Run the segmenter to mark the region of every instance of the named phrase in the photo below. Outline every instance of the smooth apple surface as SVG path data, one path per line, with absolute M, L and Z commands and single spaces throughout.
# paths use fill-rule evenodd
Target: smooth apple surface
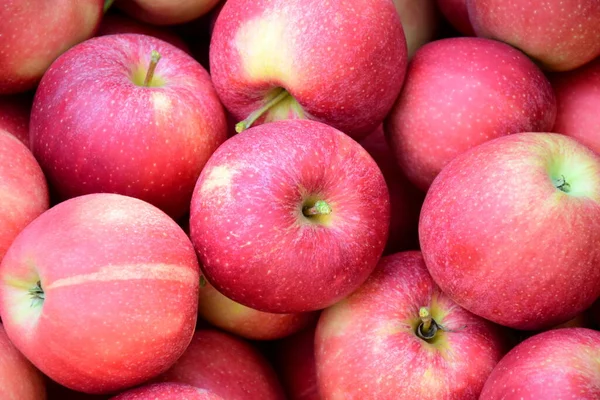
M 145 385 L 125 392 L 111 399 L 112 400 L 224 400 L 223 398 L 209 391 L 184 384 L 165 382 Z
M 431 42 L 437 33 L 439 18 L 435 0 L 393 0 L 396 8 L 401 20 L 404 33 L 407 44 L 407 52 L 409 60 L 413 56 L 417 49 L 426 43 Z
M 32 95 L 27 93 L 23 94 L 6 96 L 0 96 L 0 129 L 6 130 L 6 131 L 19 139 L 29 150 L 29 125 L 32 103 Z
M 392 150 L 402 169 L 413 183 L 425 192 L 435 177 L 450 160 L 461 153 L 488 140 L 508 134 L 530 131 L 551 131 L 556 115 L 556 100 L 550 83 L 541 70 L 521 52 L 504 43 L 487 39 L 459 37 L 440 40 L 426 44 L 416 54 L 409 66 L 404 87 L 385 123 L 385 131 Z
M 97 28 L 102 15 L 104 0 L 55 0 L 51 2 L 40 0 L 25 1 L 19 0 L 4 0 L 0 6 L 0 83 L 0 94 L 7 94 L 23 92 L 33 88 L 53 61 L 72 46 L 91 37 Z
M 315 340 L 317 373 L 320 393 L 324 399 L 362 399 L 366 397 L 375 399 L 446 399 L 477 400 L 487 378 L 504 353 L 505 345 L 502 333 L 495 325 L 463 309 L 440 291 L 429 274 L 420 252 L 410 251 L 383 257 L 376 269 L 363 286 L 347 298 L 323 311 L 318 323 Z M 424 315 L 420 314 L 423 309 L 427 310 L 429 327 L 425 326 Z
M 186 23 L 202 16 L 209 12 L 220 0 L 180 0 L 176 1 L 168 0 L 120 0 L 114 5 L 128 14 L 138 20 L 156 25 L 172 25 Z
M 27 226 L 14 241 L 0 265 L 0 314 L 8 335 L 15 345 L 32 363 L 53 380 L 69 388 L 86 393 L 110 393 L 142 383 L 167 370 L 185 350 L 193 335 L 197 316 L 199 268 L 192 244 L 178 225 L 156 207 L 135 198 L 114 194 L 92 194 L 62 202 L 44 213 Z
M 467 0 L 437 0 L 437 4 L 441 12 L 454 28 L 462 34 L 466 36 L 476 36 L 469 18 L 467 4 Z
M 533 2 L 494 0 L 467 0 L 467 7 L 471 23 L 477 36 L 503 41 L 521 50 L 537 61 L 546 69 L 556 71 L 566 71 L 580 67 L 600 55 L 600 3 L 596 0 L 544 0 Z
M 584 328 L 564 328 L 541 333 L 526 340 L 511 350 L 498 364 L 486 382 L 480 400 L 512 400 L 561 399 L 596 400 L 600 397 L 600 332 Z
M 211 329 L 199 329 L 195 333 L 190 345 L 174 365 L 165 373 L 158 378 L 158 381 L 177 382 L 194 386 L 200 388 L 206 389 L 227 400 L 281 400 L 285 399 L 281 385 L 272 367 L 262 354 L 254 347 L 242 339 L 230 334 Z
M 210 69 L 217 92 L 226 107 L 240 123 L 238 129 L 243 130 L 249 126 L 281 119 L 310 119 L 326 123 L 355 138 L 361 138 L 372 132 L 383 120 L 389 111 L 402 86 L 407 62 L 407 48 L 401 22 L 393 3 L 388 0 L 354 0 L 342 2 L 315 0 L 227 0 L 219 14 L 212 35 L 210 51 Z
M 74 47 L 58 59 L 44 75 L 34 99 L 30 128 L 31 148 L 60 199 L 101 192 L 116 193 L 138 198 L 156 206 L 176 220 L 188 211 L 193 189 L 202 168 L 212 153 L 227 137 L 227 126 L 224 112 L 206 70 L 188 54 L 168 43 L 153 37 L 135 34 L 121 34 L 93 38 Z M 150 79 L 145 85 L 154 52 L 161 55 Z
M 367 151 L 345 134 L 325 124 L 308 120 L 285 120 L 257 126 L 228 139 L 212 156 L 201 173 L 192 198 L 190 222 L 191 237 L 199 256 L 205 277 L 219 291 L 236 302 L 261 311 L 280 313 L 308 312 L 324 308 L 345 297 L 364 282 L 375 266 L 387 242 L 390 216 L 389 194 L 383 175 Z
M 497 323 L 518 329 L 529 330 L 545 329 L 567 321 L 588 308 L 600 294 L 600 250 L 597 245 L 600 240 L 600 157 L 575 140 L 564 135 L 549 133 L 520 133 L 492 140 L 458 156 L 443 169 L 428 192 L 421 213 L 419 229 L 421 248 L 429 270 L 436 282 L 446 294 L 462 306 L 474 313 Z

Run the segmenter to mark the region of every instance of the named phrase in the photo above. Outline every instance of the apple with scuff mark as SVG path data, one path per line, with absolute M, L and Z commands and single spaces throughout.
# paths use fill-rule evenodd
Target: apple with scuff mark
M 389 193 L 382 173 L 367 151 L 347 135 L 325 124 L 309 120 L 284 120 L 256 126 L 229 139 L 213 154 L 200 175 L 192 198 L 190 218 L 190 235 L 198 254 L 205 277 L 217 290 L 236 302 L 258 310 L 274 313 L 297 313 L 322 309 L 342 299 L 360 286 L 374 269 L 387 241 L 390 218 Z
M 102 16 L 104 0 L 54 0 L 50 2 L 43 0 L 24 1 L 20 0 L 4 0 L 0 5 L 0 74 L 0 94 L 7 94 L 23 92 L 33 88 L 53 61 L 72 46 L 93 36 Z
M 407 47 L 400 18 L 391 0 L 353 0 L 344 2 L 316 0 L 228 0 L 220 11 L 213 30 L 210 48 L 210 71 L 217 91 L 223 103 L 239 122 L 236 129 L 242 131 L 250 126 L 282 119 L 309 119 L 326 123 L 357 139 L 368 135 L 380 124 L 391 108 L 402 86 L 407 62 Z
M 436 0 L 440 11 L 455 29 L 465 36 L 476 36 L 470 21 L 467 5 L 467 0 Z
M 42 372 L 58 383 L 71 389 L 88 393 L 110 393 L 142 383 L 167 370 L 183 353 L 192 338 L 197 317 L 199 268 L 193 247 L 187 236 L 175 222 L 159 209 L 138 199 L 116 194 L 91 194 L 62 202 L 44 213 L 27 226 L 14 241 L 0 265 L 0 314 L 8 336 L 17 348 Z
M 173 25 L 186 23 L 207 14 L 210 10 L 216 6 L 219 0 L 180 0 L 176 1 L 168 0 L 120 0 L 115 3 L 115 6 L 134 18 L 144 22 L 156 25 Z
M 29 126 L 33 95 L 29 93 L 4 96 L 0 96 L 0 128 L 15 136 L 29 148 Z
M 176 220 L 188 211 L 193 189 L 202 168 L 212 153 L 227 137 L 227 125 L 223 109 L 206 70 L 188 54 L 168 43 L 150 36 L 135 34 L 119 34 L 93 38 L 76 46 L 61 56 L 46 72 L 35 95 L 30 124 L 31 148 L 60 200 L 91 193 L 108 192 L 139 198 L 156 206 Z
M 376 269 L 363 286 L 347 298 L 322 312 L 317 328 L 315 340 L 316 363 L 319 388 L 322 398 L 356 400 L 367 398 L 384 400 L 403 399 L 446 399 L 477 400 L 486 380 L 507 349 L 502 329 L 460 307 L 441 291 L 429 274 L 419 251 L 410 251 L 383 257 Z
M 166 382 L 145 385 L 120 394 L 110 399 L 113 400 L 224 400 L 223 398 L 207 390 L 198 388 L 188 385 L 178 383 Z
M 436 5 L 435 0 L 393 0 L 401 21 L 407 45 L 407 51 L 408 59 L 411 59 L 417 49 L 434 38 L 438 30 L 439 15 Z

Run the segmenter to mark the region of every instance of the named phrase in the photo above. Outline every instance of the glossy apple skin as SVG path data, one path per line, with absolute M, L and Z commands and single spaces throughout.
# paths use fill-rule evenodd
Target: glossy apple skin
M 58 59 L 44 75 L 34 100 L 30 129 L 31 148 L 60 199 L 101 192 L 117 193 L 139 198 L 156 206 L 176 220 L 188 211 L 193 188 L 204 164 L 216 148 L 226 139 L 227 127 L 223 109 L 213 88 L 208 73 L 190 56 L 174 46 L 153 37 L 134 34 L 122 34 L 93 38 L 73 48 Z M 156 70 L 154 77 L 165 82 L 164 86 L 146 87 L 135 85 L 134 80 L 145 76 L 153 49 L 162 55 Z
M 383 257 L 375 271 L 361 288 L 345 299 L 322 312 L 317 328 L 315 340 L 316 362 L 320 393 L 324 399 L 362 399 L 366 397 L 380 399 L 437 399 L 476 400 L 488 376 L 505 351 L 503 336 L 497 326 L 464 310 L 443 294 L 430 277 L 420 252 L 410 251 Z M 419 307 L 430 307 L 432 318 L 449 331 L 439 331 L 431 343 L 418 337 L 415 332 L 420 322 Z
M 470 21 L 467 5 L 467 0 L 437 0 L 437 4 L 441 12 L 454 28 L 462 34 L 466 36 L 476 36 Z
M 597 245 L 600 238 L 600 158 L 580 143 L 563 135 L 547 133 L 520 133 L 493 140 L 455 158 L 440 174 L 428 192 L 421 213 L 419 229 L 421 248 L 430 273 L 444 292 L 462 306 L 476 314 L 503 325 L 518 329 L 531 330 L 545 329 L 567 321 L 589 307 L 600 294 L 600 250 Z M 573 182 L 574 190 L 579 190 L 580 196 L 567 194 L 555 186 L 552 179 L 561 179 L 561 175 Z
M 526 340 L 511 350 L 497 365 L 485 385 L 480 400 L 508 400 L 563 399 L 594 400 L 600 398 L 600 332 L 584 328 L 564 328 L 541 333 Z
M 218 17 L 212 35 L 210 51 L 210 68 L 215 87 L 225 107 L 240 121 L 262 106 L 275 88 L 285 88 L 298 102 L 300 111 L 289 108 L 265 114 L 255 124 L 280 119 L 307 118 L 326 123 L 357 139 L 367 136 L 381 123 L 390 109 L 402 86 L 407 62 L 407 49 L 401 22 L 393 3 L 388 0 L 357 0 L 324 3 L 320 0 L 227 0 Z
M 168 0 L 119 0 L 114 5 L 119 8 L 134 18 L 144 22 L 156 25 L 173 25 L 185 23 L 193 20 L 209 12 L 220 0 L 180 0 L 176 1 Z
M 324 308 L 345 297 L 364 282 L 375 266 L 387 242 L 390 214 L 389 196 L 385 181 L 376 163 L 359 144 L 335 128 L 311 120 L 285 120 L 257 126 L 229 139 L 213 155 L 200 175 L 192 198 L 190 224 L 191 237 L 197 251 L 206 279 L 227 297 L 251 308 L 272 313 L 292 313 L 313 311 Z M 306 218 L 301 210 L 311 199 L 327 201 L 332 210 L 324 221 Z
M 6 131 L 19 139 L 29 150 L 29 123 L 33 96 L 29 93 L 6 96 L 0 96 L 0 129 L 6 130 Z
M 600 55 L 600 3 L 596 0 L 545 0 L 537 2 L 507 2 L 503 0 L 466 0 L 471 23 L 477 36 L 503 41 L 521 50 L 541 64 L 545 69 L 555 71 L 567 71 L 581 66 Z
M 199 329 L 195 333 L 190 345 L 185 352 L 171 368 L 156 380 L 160 381 L 175 382 L 191 385 L 200 388 L 206 389 L 227 400 L 281 400 L 285 399 L 281 385 L 272 367 L 260 352 L 246 341 L 233 335 L 212 329 Z
M 46 180 L 39 165 L 27 147 L 15 137 L 4 130 L 0 128 L 0 262 L 18 234 L 32 221 L 49 208 L 49 195 Z
M 61 54 L 74 45 L 92 36 L 101 18 L 104 0 L 57 0 L 50 2 L 43 0 L 24 1 L 20 0 L 4 0 L 0 6 L 0 20 L 2 24 L 0 28 L 0 94 L 7 94 L 23 92 L 33 88 L 53 61 Z
M 572 71 L 551 74 L 550 79 L 556 94 L 558 110 L 553 132 L 565 134 L 578 140 L 600 155 L 600 137 L 597 133 L 600 128 L 600 85 L 600 58 Z
M 145 385 L 128 391 L 111 398 L 111 400 L 224 400 L 223 398 L 209 391 L 184 384 L 176 383 L 166 382 L 164 383 L 157 383 Z
M 407 45 L 407 52 L 409 60 L 413 56 L 416 50 L 426 43 L 431 42 L 437 33 L 439 18 L 435 0 L 394 0 L 395 6 L 400 17 Z
M 556 115 L 556 102 L 551 85 L 540 69 L 522 53 L 506 44 L 488 39 L 459 37 L 444 39 L 429 43 L 419 50 L 409 65 L 405 84 L 397 101 L 385 122 L 385 131 L 392 150 L 402 169 L 413 183 L 425 192 L 435 177 L 450 160 L 459 154 L 490 139 L 513 133 L 529 131 L 551 131 Z
M 110 393 L 142 383 L 167 370 L 185 350 L 192 337 L 196 322 L 199 278 L 199 268 L 192 244 L 177 224 L 157 208 L 137 199 L 115 194 L 93 194 L 65 201 L 53 207 L 27 226 L 15 240 L 0 265 L 0 312 L 7 334 L 19 350 L 39 369 L 58 383 L 74 390 L 90 393 Z M 42 306 L 34 307 L 29 292 L 39 280 L 45 295 Z

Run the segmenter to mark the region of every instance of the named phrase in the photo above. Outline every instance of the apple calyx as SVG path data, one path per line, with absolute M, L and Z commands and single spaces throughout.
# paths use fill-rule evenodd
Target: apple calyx
M 554 179 L 553 182 L 555 187 L 560 190 L 566 193 L 570 193 L 571 187 L 570 185 L 562 174 L 560 179 Z
M 152 81 L 156 67 L 161 57 L 160 52 L 159 54 L 157 50 L 152 50 L 151 56 L 151 60 L 144 80 L 143 86 L 145 87 L 149 87 Z
M 254 122 L 270 109 L 287 98 L 291 96 L 289 92 L 282 88 L 278 91 L 275 91 L 273 96 L 261 107 L 253 112 L 244 120 L 239 122 L 235 125 L 235 129 L 238 134 L 245 130 L 251 127 Z
M 303 207 L 302 212 L 305 217 L 308 217 L 322 215 L 329 215 L 332 211 L 332 210 L 328 203 L 323 200 L 317 200 L 313 206 L 307 206 Z
M 442 326 L 436 323 L 436 321 L 432 318 L 428 307 L 421 307 L 419 310 L 419 315 L 421 322 L 418 326 L 416 330 L 416 335 L 420 338 L 427 341 L 432 340 L 435 336 L 438 330 L 443 330 Z
M 37 307 L 43 303 L 45 299 L 45 294 L 43 289 L 41 285 L 41 281 L 38 280 L 36 284 L 33 288 L 29 289 L 29 293 L 31 298 L 31 307 Z

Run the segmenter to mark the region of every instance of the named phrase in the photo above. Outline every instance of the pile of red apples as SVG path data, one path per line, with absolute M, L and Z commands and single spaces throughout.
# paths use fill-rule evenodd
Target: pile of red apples
M 0 0 L 0 400 L 469 400 L 600 400 L 600 0 Z

